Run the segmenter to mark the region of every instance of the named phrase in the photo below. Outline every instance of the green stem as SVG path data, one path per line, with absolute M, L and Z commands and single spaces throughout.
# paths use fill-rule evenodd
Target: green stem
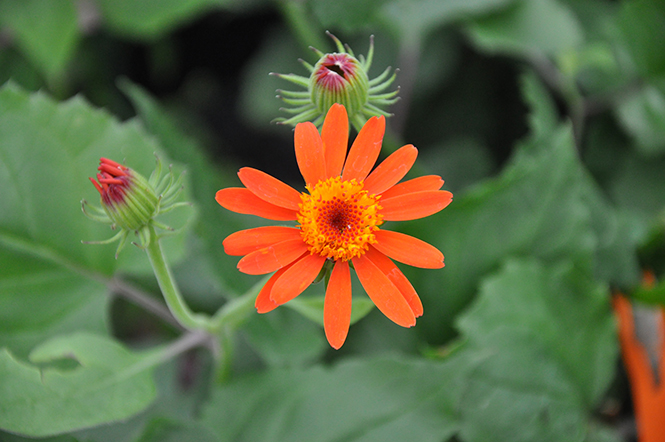
M 201 331 L 193 331 L 186 333 L 176 340 L 170 343 L 148 351 L 140 361 L 140 362 L 131 367 L 131 370 L 127 370 L 122 373 L 124 377 L 128 378 L 137 373 L 144 371 L 168 361 L 191 349 L 201 346 L 209 345 L 211 337 L 208 333 Z
M 217 333 L 217 351 L 214 355 L 216 360 L 214 376 L 212 377 L 217 384 L 223 384 L 230 378 L 232 371 L 232 366 L 234 350 L 234 342 L 232 332 L 227 326 Z
M 286 21 L 301 43 L 306 48 L 312 46 L 325 52 L 326 42 L 322 37 L 318 29 L 312 25 L 313 19 L 308 13 L 306 3 L 302 0 L 283 0 L 278 2 L 281 8 L 282 13 Z
M 196 314 L 189 309 L 182 296 L 175 282 L 160 245 L 158 237 L 153 226 L 148 226 L 150 239 L 149 244 L 146 250 L 160 288 L 170 311 L 179 323 L 186 328 L 191 330 L 202 329 L 208 329 L 210 323 L 209 318 L 204 315 Z

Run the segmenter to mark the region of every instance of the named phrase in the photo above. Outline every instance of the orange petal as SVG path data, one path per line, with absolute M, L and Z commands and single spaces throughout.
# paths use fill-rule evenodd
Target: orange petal
M 366 255 L 363 255 L 352 259 L 356 272 L 361 283 L 366 292 L 378 308 L 384 315 L 397 324 L 404 327 L 410 327 L 416 324 L 415 316 L 411 308 L 396 286 L 390 280 Z
M 396 184 L 404 177 L 414 164 L 417 157 L 418 151 L 413 145 L 405 145 L 396 151 L 383 161 L 367 178 L 364 183 L 364 190 L 371 194 L 379 194 L 387 190 Z
M 618 332 L 624 361 L 631 384 L 635 395 L 643 396 L 655 391 L 656 386 L 653 379 L 653 375 L 648 354 L 636 337 L 635 333 L 632 308 L 629 300 L 622 296 L 618 295 L 613 298 L 613 306 L 618 318 L 619 328 Z
M 428 175 L 409 180 L 395 185 L 382 193 L 382 198 L 385 199 L 419 191 L 432 190 L 438 190 L 443 186 L 444 182 L 439 175 Z
M 295 151 L 297 162 L 302 175 L 306 183 L 314 185 L 318 182 L 327 178 L 326 171 L 323 144 L 322 140 L 314 124 L 310 122 L 296 124 L 294 137 Z
M 325 296 L 324 307 L 324 329 L 328 341 L 333 348 L 338 349 L 343 345 L 347 336 L 350 324 L 352 300 L 352 290 L 350 272 L 348 262 L 340 260 L 336 262 L 330 277 Z
M 452 200 L 452 193 L 445 191 L 421 191 L 384 199 L 382 198 L 379 203 L 382 207 L 381 213 L 385 221 L 400 221 L 411 220 L 425 217 L 438 212 L 447 206 Z
M 395 260 L 415 267 L 435 269 L 444 267 L 444 256 L 437 248 L 423 241 L 409 235 L 398 232 L 383 230 L 379 230 L 374 233 L 378 242 L 372 245 L 379 251 Z
M 266 173 L 249 167 L 240 168 L 238 175 L 241 181 L 250 191 L 263 200 L 281 207 L 298 211 L 301 200 L 300 193 L 290 186 Z
M 323 143 L 327 177 L 340 176 L 346 155 L 348 145 L 349 127 L 348 116 L 345 107 L 340 104 L 336 103 L 332 105 L 327 114 L 322 127 L 321 136 Z
M 307 254 L 302 258 L 293 264 L 276 282 L 271 292 L 270 296 L 273 301 L 279 305 L 286 303 L 300 294 L 311 284 L 318 275 L 324 263 L 326 258 L 319 255 Z
M 659 379 L 665 379 L 665 310 L 662 306 L 659 307 L 660 313 L 658 332 L 660 335 L 660 346 L 659 375 Z M 660 391 L 663 399 L 665 402 L 665 390 L 661 387 Z M 648 281 L 643 280 L 643 285 L 649 288 Z M 651 287 L 655 287 L 655 276 L 653 282 Z M 661 408 L 665 409 L 665 404 Z M 661 434 L 665 434 L 664 430 Z
M 291 227 L 281 226 L 266 226 L 236 232 L 228 236 L 223 242 L 224 250 L 228 255 L 237 256 L 243 256 L 262 248 L 284 241 L 291 239 L 297 239 L 301 238 L 299 229 Z
M 416 318 L 422 316 L 423 312 L 423 306 L 421 301 L 414 288 L 406 277 L 390 258 L 377 250 L 371 245 L 365 255 L 369 259 L 378 267 L 399 290 L 409 305 Z
M 359 182 L 365 179 L 374 165 L 379 155 L 385 130 L 385 118 L 382 116 L 370 118 L 360 131 L 351 148 L 344 167 L 342 178 L 345 182 L 355 178 Z
M 293 265 L 293 263 L 284 267 L 273 274 L 262 288 L 259 293 L 255 301 L 255 306 L 258 313 L 266 313 L 273 310 L 279 306 L 270 298 L 270 293 L 276 281 L 282 276 L 285 271 Z
M 298 239 L 286 240 L 252 252 L 241 259 L 238 263 L 237 267 L 242 273 L 257 275 L 269 273 L 277 270 L 291 263 L 307 251 L 307 246 L 299 237 Z
M 253 215 L 272 220 L 287 221 L 296 220 L 296 211 L 277 206 L 265 201 L 258 197 L 248 189 L 244 188 L 228 188 L 219 190 L 216 194 L 215 199 L 220 205 L 229 210 L 239 213 Z
M 619 294 L 613 298 L 613 305 L 619 321 L 619 337 L 624 362 L 631 387 L 639 437 L 639 441 L 660 441 L 665 433 L 665 421 L 663 417 L 663 411 L 665 404 L 665 397 L 659 386 L 655 383 L 652 369 L 648 354 L 635 335 L 632 309 L 629 300 Z

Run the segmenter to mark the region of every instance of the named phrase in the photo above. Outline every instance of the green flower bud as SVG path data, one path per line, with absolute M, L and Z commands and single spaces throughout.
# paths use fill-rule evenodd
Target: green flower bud
M 157 162 L 157 167 L 149 179 L 128 167 L 106 158 L 101 158 L 96 179 L 89 178 L 100 194 L 101 209 L 97 207 L 87 205 L 87 201 L 82 201 L 82 207 L 84 214 L 93 220 L 111 224 L 113 229 L 119 228 L 119 232 L 109 240 L 84 242 L 90 244 L 106 244 L 120 240 L 116 255 L 122 250 L 130 233 L 134 233 L 140 237 L 140 247 L 146 248 L 154 238 L 150 233 L 155 231 L 150 227 L 156 227 L 170 232 L 174 229 L 155 220 L 158 215 L 189 203 L 176 201 L 182 189 L 182 176 L 175 181 L 171 171 L 165 176 L 161 177 L 161 162 Z M 90 213 L 87 208 L 93 209 Z
M 324 118 L 332 104 L 337 103 L 344 105 L 348 113 L 350 120 L 358 132 L 370 117 L 383 115 L 387 117 L 392 116 L 381 108 L 395 103 L 398 99 L 399 89 L 389 92 L 384 92 L 396 78 L 395 72 L 390 76 L 390 66 L 375 79 L 369 80 L 368 73 L 372 61 L 374 48 L 372 36 L 370 40 L 370 46 L 367 59 L 362 56 L 356 58 L 348 46 L 344 47 L 336 37 L 328 33 L 336 44 L 338 52 L 325 54 L 315 49 L 320 58 L 317 63 L 313 66 L 301 60 L 310 73 L 308 78 L 293 74 L 273 74 L 307 89 L 301 92 L 278 90 L 278 96 L 286 103 L 297 107 L 281 109 L 294 115 L 290 118 L 279 118 L 274 121 L 283 124 L 295 125 L 302 122 L 311 121 L 319 127 L 322 123 Z
M 118 227 L 132 231 L 137 231 L 149 223 L 156 213 L 159 201 L 154 189 L 142 175 L 126 167 L 106 158 L 101 158 L 97 176 L 97 181 L 90 179 L 100 193 L 102 207 L 112 222 Z

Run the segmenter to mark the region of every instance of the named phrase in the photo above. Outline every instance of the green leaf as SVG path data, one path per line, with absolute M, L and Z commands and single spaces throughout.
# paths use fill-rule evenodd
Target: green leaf
M 145 39 L 155 39 L 171 31 L 176 27 L 192 20 L 197 16 L 215 7 L 220 7 L 230 4 L 232 0 L 97 0 L 97 4 L 107 25 L 116 32 L 133 37 Z
M 53 339 L 36 348 L 30 355 L 32 364 L 47 364 L 63 359 L 74 359 L 80 365 L 71 370 L 61 370 L 53 368 L 42 368 L 19 361 L 5 349 L 0 353 L 0 428 L 27 436 L 40 437 L 54 435 L 127 418 L 146 408 L 155 397 L 155 389 L 150 370 L 153 365 L 149 360 L 151 354 L 137 355 L 127 350 L 114 341 L 107 338 L 81 333 Z
M 640 235 L 636 233 L 635 223 L 620 210 L 611 204 L 609 200 L 587 172 L 585 173 L 582 182 L 581 198 L 590 211 L 592 228 L 596 237 L 595 252 L 594 274 L 597 279 L 610 282 L 621 287 L 628 287 L 638 285 L 640 278 L 640 267 L 637 256 L 637 248 L 640 243 Z
M 307 318 L 323 326 L 323 318 L 324 302 L 325 298 L 321 296 L 315 297 L 303 297 L 301 296 L 288 302 L 285 306 L 289 307 L 298 312 Z M 369 298 L 357 298 L 352 301 L 351 325 L 355 323 L 364 317 L 373 310 L 374 304 Z
M 410 44 L 425 38 L 428 33 L 438 27 L 442 27 L 455 21 L 498 11 L 515 2 L 515 0 L 449 0 L 445 1 L 433 0 L 392 0 L 381 7 L 378 20 L 383 23 L 387 22 L 396 32 L 400 39 Z
M 141 436 L 136 442 L 217 442 L 217 439 L 212 432 L 202 425 L 189 422 L 185 423 L 175 421 L 167 419 L 161 418 L 152 421 Z
M 183 436 L 196 427 L 200 427 L 195 420 L 203 403 L 208 400 L 210 387 L 211 375 L 209 355 L 205 349 L 188 354 L 184 359 L 173 359 L 154 368 L 154 376 L 157 392 L 156 398 L 146 410 L 125 420 L 108 425 L 104 425 L 77 431 L 73 433 L 78 441 L 93 442 L 136 442 L 141 437 L 154 437 L 158 434 L 162 435 L 168 430 Z M 185 380 L 182 375 L 191 375 L 194 371 L 197 375 Z M 204 437 L 205 428 L 203 428 L 201 437 Z
M 665 305 L 665 281 L 659 283 L 652 287 L 638 287 L 631 293 L 631 297 L 638 300 L 648 304 Z
M 320 327 L 293 310 L 282 307 L 268 313 L 252 315 L 242 328 L 243 334 L 251 345 L 269 365 L 281 367 L 286 366 L 298 366 L 310 363 L 322 354 L 328 346 Z
M 390 0 L 340 0 L 332 2 L 325 0 L 310 0 L 309 2 L 312 12 L 321 24 L 324 29 L 339 29 L 346 33 L 357 32 L 367 28 L 376 23 L 377 11 Z
M 528 56 L 533 54 L 552 55 L 580 44 L 584 38 L 582 28 L 574 14 L 564 5 L 555 0 L 523 0 L 515 3 L 510 7 L 495 14 L 479 18 L 473 21 L 468 28 L 469 34 L 477 45 L 486 50 L 494 52 L 504 52 L 517 55 Z
M 105 294 L 105 286 L 100 282 L 83 278 L 79 274 L 22 253 L 14 253 L 0 247 L 0 347 L 10 348 L 18 357 L 26 357 L 28 352 L 47 337 L 79 330 L 86 330 L 103 334 L 106 330 L 106 311 L 109 298 Z
M 4 442 L 34 442 L 34 438 L 27 438 L 17 435 L 9 433 L 4 432 L 0 430 L 0 439 Z M 44 438 L 39 438 L 40 442 L 81 442 L 76 439 L 70 435 L 62 435 L 58 436 Z
M 414 359 L 402 360 L 380 358 L 367 360 L 355 359 L 345 361 L 330 368 L 323 368 L 271 370 L 237 379 L 214 391 L 210 403 L 204 408 L 202 421 L 217 434 L 219 441 L 302 441 L 333 442 L 403 441 L 436 442 L 447 440 L 457 431 L 456 410 L 461 384 L 457 382 L 459 369 L 456 365 Z
M 532 441 L 583 441 L 590 415 L 613 379 L 617 350 L 614 319 L 610 306 L 607 289 L 593 280 L 587 272 L 581 271 L 569 262 L 546 266 L 534 259 L 510 261 L 497 273 L 484 281 L 477 302 L 458 320 L 459 328 L 467 343 L 461 351 L 464 357 L 475 359 L 476 365 L 469 370 L 461 400 L 462 438 L 468 442 L 491 440 Z
M 18 52 L 10 49 L 0 50 L 0 84 L 3 84 L 11 80 L 15 82 L 28 90 L 35 91 L 45 86 L 44 79 L 38 69 L 32 65 L 29 61 Z
M 663 171 L 665 167 L 665 158 L 645 158 L 631 151 L 631 154 L 622 161 L 614 171 L 613 179 L 609 184 L 609 192 L 612 198 L 628 217 L 635 222 L 637 232 L 641 230 L 643 234 L 650 228 L 665 209 L 665 193 L 661 190 L 665 188 L 665 175 Z
M 78 27 L 78 17 L 75 2 L 58 0 L 2 0 L 0 4 L 0 24 L 10 30 L 16 39 L 17 44 L 31 61 L 48 77 L 58 77 L 62 75 L 74 53 L 81 36 Z
M 523 98 L 530 110 L 529 115 L 529 126 L 531 130 L 529 137 L 533 140 L 538 140 L 549 137 L 555 131 L 559 124 L 559 118 L 555 102 L 545 87 L 533 71 L 528 71 L 521 76 L 521 87 Z
M 637 67 L 643 76 L 665 76 L 665 4 L 659 0 L 643 0 L 637 1 L 633 0 L 620 3 L 622 7 L 618 18 L 618 22 L 624 42 Z
M 633 135 L 637 142 L 637 146 L 643 154 L 653 156 L 665 153 L 665 95 L 660 88 L 647 84 L 636 93 L 628 99 L 622 101 L 616 109 L 620 121 L 627 132 Z

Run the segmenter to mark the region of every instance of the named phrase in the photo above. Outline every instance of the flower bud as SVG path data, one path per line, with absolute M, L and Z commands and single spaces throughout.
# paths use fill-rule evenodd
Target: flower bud
M 317 109 L 322 114 L 326 114 L 329 108 L 336 102 L 344 105 L 349 115 L 354 115 L 361 111 L 368 101 L 369 81 L 367 75 L 360 62 L 354 57 L 346 53 L 324 54 L 316 64 L 309 80 L 309 87 L 311 98 Z
M 389 92 L 384 92 L 396 78 L 395 72 L 390 76 L 390 66 L 375 79 L 370 80 L 368 74 L 374 52 L 373 37 L 370 38 L 370 46 L 367 59 L 362 56 L 356 58 L 350 48 L 343 45 L 333 34 L 327 33 L 336 44 L 338 52 L 326 53 L 313 49 L 320 58 L 314 66 L 300 60 L 310 72 L 309 78 L 293 74 L 274 74 L 284 79 L 307 89 L 299 92 L 279 90 L 279 97 L 286 103 L 297 107 L 281 109 L 294 115 L 290 118 L 279 118 L 275 120 L 277 123 L 295 125 L 307 121 L 312 121 L 315 125 L 320 126 L 330 107 L 335 103 L 344 105 L 348 113 L 349 119 L 358 132 L 370 117 L 383 115 L 387 117 L 392 116 L 381 108 L 395 103 L 398 99 L 399 89 Z
M 105 158 L 101 158 L 96 181 L 92 178 L 90 179 L 100 193 L 102 207 L 112 222 L 122 229 L 137 231 L 149 223 L 156 213 L 159 200 L 153 188 L 143 176 L 127 167 Z
M 130 233 L 134 233 L 140 237 L 140 246 L 146 248 L 155 237 L 155 227 L 163 230 L 174 231 L 171 227 L 163 224 L 155 219 L 159 214 L 167 212 L 175 208 L 190 204 L 185 202 L 176 202 L 182 190 L 182 175 L 176 180 L 171 169 L 166 176 L 162 176 L 161 162 L 157 160 L 157 167 L 149 179 L 128 167 L 106 158 L 101 158 L 96 179 L 89 178 L 100 194 L 101 209 L 97 207 L 88 205 L 86 201 L 82 200 L 82 209 L 85 215 L 92 220 L 111 224 L 113 229 L 119 228 L 119 232 L 111 238 L 103 241 L 83 241 L 89 244 L 108 244 L 119 239 L 120 243 L 116 252 L 116 258 L 124 246 Z

